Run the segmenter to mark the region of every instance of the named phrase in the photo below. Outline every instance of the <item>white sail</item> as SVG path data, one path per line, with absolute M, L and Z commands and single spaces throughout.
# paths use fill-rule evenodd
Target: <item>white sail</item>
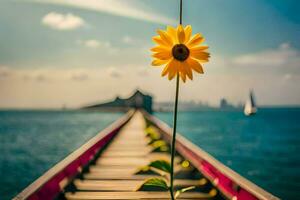
M 250 91 L 249 99 L 246 102 L 244 109 L 244 114 L 247 116 L 254 114 L 257 112 L 257 108 L 256 108 L 254 100 L 253 93 L 254 92 Z

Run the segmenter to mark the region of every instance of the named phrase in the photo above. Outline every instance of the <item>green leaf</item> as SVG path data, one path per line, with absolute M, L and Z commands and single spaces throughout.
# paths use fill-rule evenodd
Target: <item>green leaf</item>
M 160 170 L 158 170 L 147 165 L 147 166 L 140 167 L 134 174 L 151 174 L 156 175 L 160 175 L 162 174 L 158 171 Z
M 165 160 L 157 160 L 152 162 L 148 165 L 151 167 L 164 171 L 170 173 L 171 171 L 171 166 L 169 162 Z
M 164 190 L 168 190 L 169 188 L 165 180 L 161 178 L 150 178 L 144 181 L 144 182 L 138 189 L 140 192 L 141 190 L 148 191 L 150 188 L 150 191 L 152 187 L 156 187 L 161 188 Z
M 191 186 L 189 187 L 183 188 L 177 191 L 176 191 L 175 195 L 175 199 L 181 195 L 179 194 L 181 194 L 187 191 L 192 190 L 196 188 L 195 186 Z

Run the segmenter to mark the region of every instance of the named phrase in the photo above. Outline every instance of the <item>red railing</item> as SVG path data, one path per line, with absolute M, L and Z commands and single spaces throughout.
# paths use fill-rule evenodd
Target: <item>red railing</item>
M 102 131 L 68 156 L 63 160 L 50 169 L 34 182 L 26 188 L 13 199 L 18 200 L 23 199 L 36 200 L 48 200 L 53 199 L 59 195 L 63 188 L 87 165 L 102 148 L 106 146 L 118 132 L 130 119 L 135 111 L 129 111 L 129 112 Z
M 210 180 L 212 184 L 219 189 L 219 191 L 229 199 L 238 200 L 277 200 L 279 199 L 248 180 L 243 177 L 224 165 L 206 152 L 189 141 L 179 134 L 177 134 L 176 143 L 176 149 L 179 153 L 193 164 L 206 178 Z M 144 116 L 156 127 L 162 131 L 163 137 L 166 141 L 170 142 L 172 137 L 172 129 L 165 123 L 153 116 L 145 112 L 144 111 Z

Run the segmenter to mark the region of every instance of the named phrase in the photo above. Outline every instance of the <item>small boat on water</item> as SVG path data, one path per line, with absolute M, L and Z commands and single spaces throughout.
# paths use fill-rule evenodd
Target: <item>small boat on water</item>
M 141 186 L 145 179 L 158 175 L 150 170 L 143 167 L 154 160 L 161 159 L 170 160 L 169 146 L 172 136 L 172 131 L 170 127 L 152 115 L 142 110 L 131 110 L 118 120 L 102 131 L 53 167 L 26 188 L 13 199 L 17 200 L 24 199 L 36 200 L 65 199 L 69 200 L 90 199 L 108 200 L 112 199 L 125 200 L 148 199 L 166 200 L 170 198 L 168 191 L 154 190 L 149 191 L 144 191 Z M 189 141 L 179 134 L 176 141 L 175 176 L 175 187 L 178 189 L 193 185 L 195 189 L 182 194 L 178 199 L 219 199 L 242 200 L 275 200 L 279 199 L 235 172 Z
M 247 117 L 248 116 L 256 114 L 257 110 L 255 102 L 254 97 L 253 91 L 251 90 L 249 95 L 249 99 L 246 102 L 244 109 L 244 113 Z

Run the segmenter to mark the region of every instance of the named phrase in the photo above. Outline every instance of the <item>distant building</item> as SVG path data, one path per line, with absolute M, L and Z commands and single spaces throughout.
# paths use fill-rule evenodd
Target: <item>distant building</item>
M 232 104 L 228 103 L 228 101 L 224 98 L 223 97 L 220 101 L 220 109 L 233 109 L 234 107 Z
M 118 97 L 113 101 L 108 102 L 99 104 L 95 104 L 83 107 L 82 109 L 105 110 L 103 111 L 126 111 L 132 108 L 141 108 L 145 110 L 150 113 L 152 113 L 152 97 L 149 95 L 143 94 L 141 91 L 137 90 L 136 91 L 131 97 L 123 99 L 119 97 Z
M 220 101 L 220 108 L 226 108 L 228 105 L 227 100 L 224 98 L 223 97 Z

